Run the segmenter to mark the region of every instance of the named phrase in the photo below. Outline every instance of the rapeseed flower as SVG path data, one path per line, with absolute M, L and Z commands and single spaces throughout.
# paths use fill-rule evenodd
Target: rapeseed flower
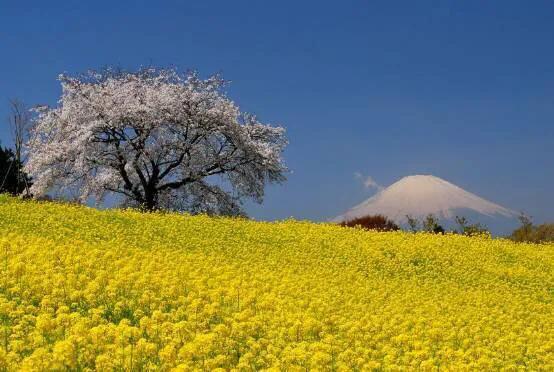
M 99 211 L 91 208 L 51 203 L 23 202 L 0 195 L 0 345 L 0 368 L 7 370 L 237 370 L 377 370 L 420 369 L 425 370 L 554 369 L 554 244 L 521 244 L 501 239 L 397 232 L 383 233 L 289 220 L 272 224 L 237 219 L 155 213 L 145 214 L 130 210 Z

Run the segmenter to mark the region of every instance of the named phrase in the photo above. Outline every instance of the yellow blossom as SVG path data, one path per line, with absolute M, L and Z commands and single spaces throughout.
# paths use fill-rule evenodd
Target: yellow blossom
M 31 202 L 0 196 L 0 311 L 0 370 L 233 370 L 427 370 L 554 370 L 554 244 L 520 244 L 502 239 L 397 232 L 383 233 L 289 220 L 272 223 L 167 213 L 141 213 L 129 210 L 102 211 L 65 204 Z

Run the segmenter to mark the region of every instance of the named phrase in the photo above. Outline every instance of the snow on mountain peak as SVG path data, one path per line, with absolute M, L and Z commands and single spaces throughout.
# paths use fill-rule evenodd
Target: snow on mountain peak
M 439 218 L 450 219 L 454 217 L 456 210 L 463 209 L 470 210 L 489 217 L 498 215 L 511 218 L 517 214 L 513 211 L 486 200 L 436 176 L 428 175 L 412 175 L 401 179 L 360 204 L 352 208 L 332 221 L 338 222 L 368 215 L 382 214 L 400 223 L 404 222 L 406 214 L 420 219 L 432 213 Z

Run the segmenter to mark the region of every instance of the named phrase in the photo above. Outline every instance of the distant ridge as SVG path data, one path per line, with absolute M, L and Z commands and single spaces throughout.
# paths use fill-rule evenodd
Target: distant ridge
M 440 219 L 453 219 L 459 209 L 468 210 L 474 213 L 489 217 L 501 216 L 511 218 L 517 216 L 516 212 L 484 199 L 438 177 L 430 175 L 412 175 L 401 179 L 360 204 L 333 219 L 334 222 L 340 222 L 367 215 L 383 214 L 399 223 L 404 223 L 406 214 L 420 219 L 432 213 Z

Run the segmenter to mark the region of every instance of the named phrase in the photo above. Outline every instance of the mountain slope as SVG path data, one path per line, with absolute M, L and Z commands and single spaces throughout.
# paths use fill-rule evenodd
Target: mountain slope
M 497 216 L 508 217 L 513 217 L 517 214 L 511 210 L 484 199 L 440 178 L 429 175 L 415 175 L 405 177 L 334 219 L 335 223 L 367 215 L 382 214 L 400 223 L 404 221 L 407 214 L 421 219 L 431 213 L 441 219 L 452 219 L 458 210 L 464 210 L 481 215 L 491 217 Z

